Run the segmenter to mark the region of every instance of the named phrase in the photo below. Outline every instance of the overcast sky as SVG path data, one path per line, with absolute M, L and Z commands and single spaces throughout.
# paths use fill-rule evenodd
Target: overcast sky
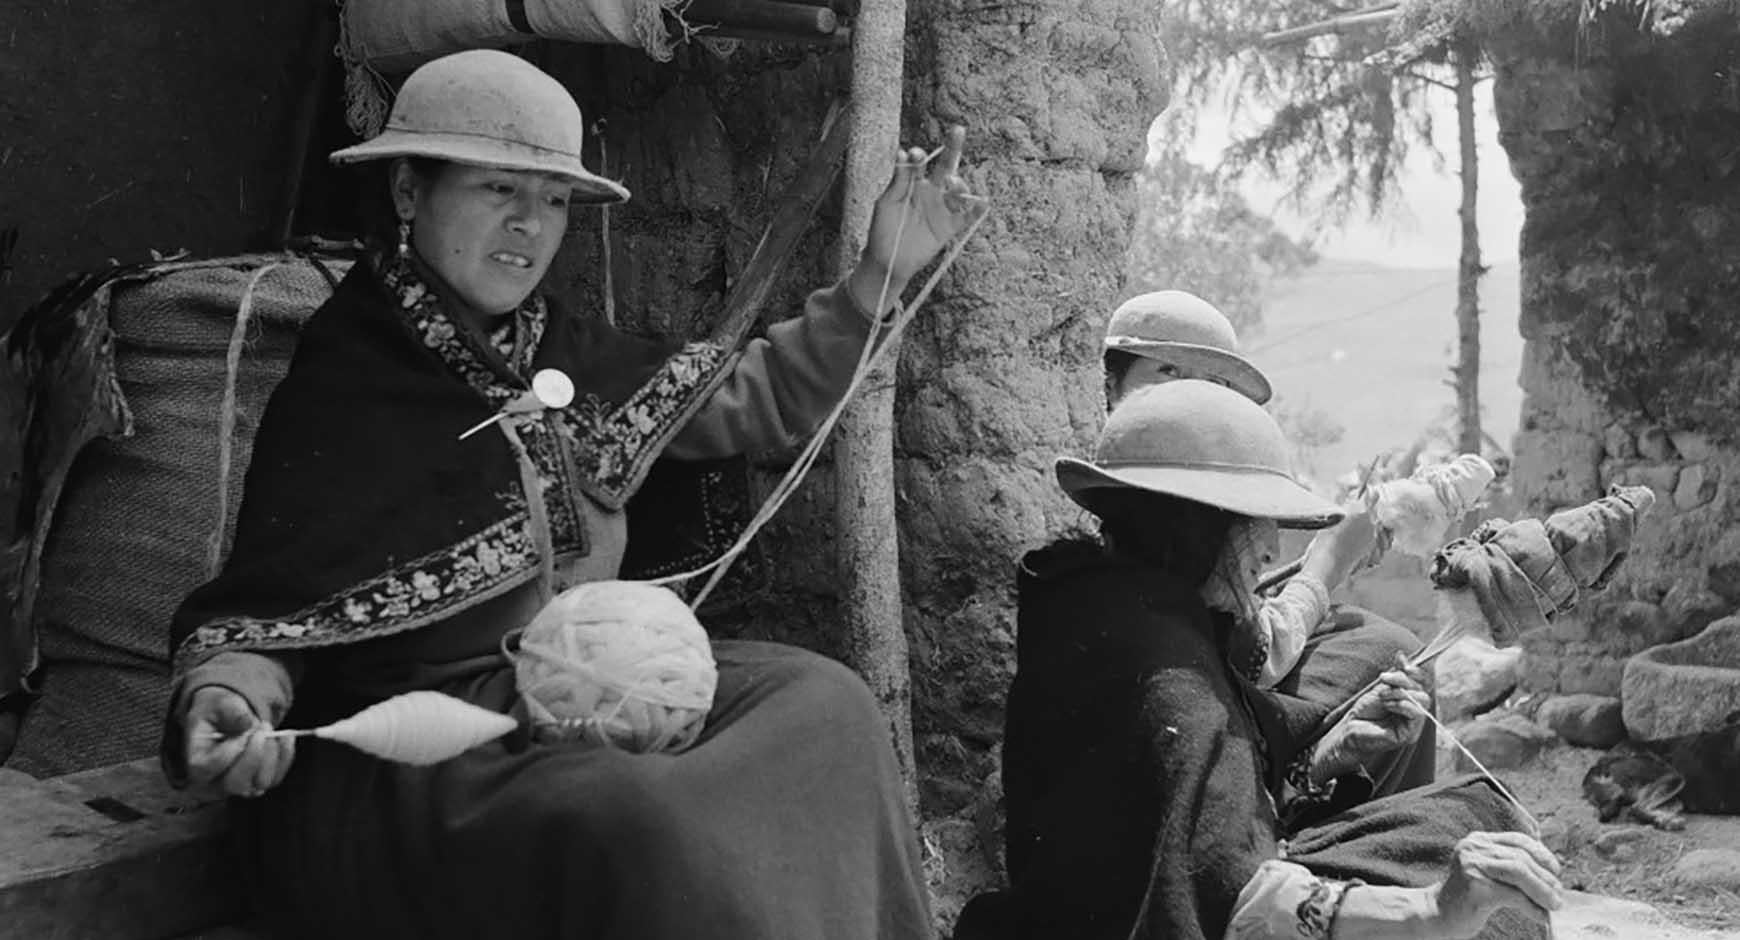
M 1400 173 L 1395 197 L 1380 219 L 1355 218 L 1339 231 L 1325 232 L 1315 241 L 1320 253 L 1328 257 L 1370 261 L 1396 267 L 1453 268 L 1459 255 L 1459 189 L 1455 134 L 1456 120 L 1453 95 L 1445 91 L 1432 95 L 1433 119 L 1446 152 L 1442 167 L 1424 150 L 1412 154 Z M 1488 265 L 1515 261 L 1523 213 L 1518 188 L 1498 139 L 1489 80 L 1477 87 L 1476 106 L 1480 174 L 1479 221 L 1483 259 Z M 1244 189 L 1256 209 L 1274 211 L 1282 227 L 1295 235 L 1306 231 L 1307 223 L 1278 205 L 1284 188 L 1272 181 L 1253 179 Z M 1226 112 L 1203 114 L 1192 158 L 1211 166 L 1230 137 Z

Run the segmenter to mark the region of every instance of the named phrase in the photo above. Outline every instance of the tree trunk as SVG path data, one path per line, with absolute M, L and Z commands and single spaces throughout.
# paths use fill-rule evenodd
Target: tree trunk
M 868 376 L 838 426 L 834 452 L 836 554 L 842 639 L 846 662 L 867 681 L 889 721 L 910 807 L 918 809 L 911 720 L 911 689 L 900 580 L 893 458 L 894 351 Z M 844 202 L 837 264 L 841 276 L 850 271 L 861 252 L 875 200 L 889 182 L 892 158 L 898 146 L 904 60 L 905 0 L 869 0 L 855 22 L 852 39 L 852 136 L 844 174 Z
M 1475 64 L 1477 52 L 1466 43 L 1456 51 L 1456 98 L 1461 160 L 1460 170 L 1461 198 L 1459 213 L 1461 224 L 1461 244 L 1458 283 L 1457 319 L 1459 340 L 1455 379 L 1458 410 L 1458 451 L 1479 454 L 1482 450 L 1480 419 L 1479 374 L 1480 369 L 1479 282 L 1482 272 L 1477 220 L 1478 172 L 1474 106 Z

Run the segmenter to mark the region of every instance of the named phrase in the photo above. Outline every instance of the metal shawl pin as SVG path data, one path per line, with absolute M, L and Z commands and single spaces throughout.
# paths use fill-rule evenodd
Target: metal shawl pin
M 571 379 L 559 369 L 546 368 L 534 374 L 531 384 L 531 389 L 507 404 L 497 413 L 473 426 L 458 436 L 458 440 L 463 440 L 512 414 L 521 414 L 544 409 L 566 408 L 574 399 L 575 389 Z

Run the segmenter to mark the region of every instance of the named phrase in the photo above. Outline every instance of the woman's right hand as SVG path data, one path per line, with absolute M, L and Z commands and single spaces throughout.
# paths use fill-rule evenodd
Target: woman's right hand
M 1345 518 L 1335 526 L 1324 530 L 1312 539 L 1305 553 L 1304 570 L 1316 575 L 1331 592 L 1357 569 L 1375 564 L 1387 548 L 1385 532 L 1377 526 L 1365 501 L 1356 499 L 1343 506 Z
M 1549 913 L 1561 906 L 1560 863 L 1550 850 L 1533 838 L 1516 832 L 1474 832 L 1457 843 L 1447 877 L 1433 888 L 1439 924 L 1445 937 L 1468 938 L 1478 935 L 1489 917 L 1501 908 L 1517 908 L 1534 921 L 1549 923 Z
M 283 780 L 294 760 L 294 737 L 270 737 L 260 732 L 272 730 L 270 724 L 262 720 L 244 697 L 223 686 L 204 686 L 193 692 L 183 718 L 187 772 L 192 784 L 213 787 L 232 796 L 258 797 Z

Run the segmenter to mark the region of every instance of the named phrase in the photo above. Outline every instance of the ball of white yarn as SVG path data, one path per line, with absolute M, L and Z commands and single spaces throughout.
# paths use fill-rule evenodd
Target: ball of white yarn
M 717 687 L 717 671 L 708 637 L 688 606 L 670 589 L 642 582 L 607 581 L 582 584 L 555 597 L 522 632 L 518 650 L 512 653 L 518 688 L 531 716 L 535 736 L 543 740 L 589 740 L 643 753 L 680 750 L 693 743 L 701 730 Z

